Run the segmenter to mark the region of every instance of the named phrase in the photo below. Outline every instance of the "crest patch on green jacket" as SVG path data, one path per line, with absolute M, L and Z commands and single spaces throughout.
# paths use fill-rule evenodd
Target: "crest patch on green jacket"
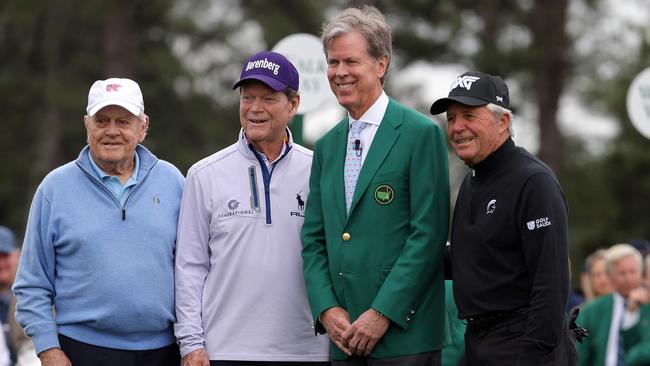
M 394 198 L 394 193 L 393 189 L 389 185 L 383 184 L 378 186 L 374 193 L 375 200 L 380 204 L 384 205 L 388 204 L 392 202 Z

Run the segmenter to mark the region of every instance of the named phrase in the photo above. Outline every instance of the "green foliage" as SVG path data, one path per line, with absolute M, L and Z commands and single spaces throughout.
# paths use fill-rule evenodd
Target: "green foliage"
M 644 40 L 632 58 L 620 52 L 605 52 L 614 42 L 607 40 L 592 53 L 580 55 L 572 51 L 572 36 L 564 33 L 562 23 L 549 25 L 542 14 L 560 21 L 563 15 L 552 13 L 564 0 L 493 0 L 476 2 L 468 0 L 283 1 L 280 7 L 277 2 L 258 0 L 168 0 L 146 1 L 4 0 L 0 5 L 0 98 L 3 102 L 3 132 L 0 136 L 0 156 L 6 166 L 0 176 L 0 222 L 21 233 L 25 225 L 29 203 L 36 186 L 51 169 L 75 158 L 85 143 L 85 131 L 82 124 L 88 89 L 94 80 L 114 76 L 130 77 L 141 83 L 151 124 L 145 144 L 162 159 L 168 160 L 185 172 L 192 163 L 232 143 L 239 128 L 236 93 L 230 89 L 239 72 L 239 63 L 253 52 L 268 48 L 287 35 L 301 31 L 318 35 L 323 21 L 347 6 L 372 3 L 384 12 L 393 30 L 394 57 L 391 74 L 414 61 L 453 62 L 518 81 L 519 87 L 512 101 L 551 107 L 569 82 L 593 108 L 593 114 L 608 113 L 621 123 L 621 133 L 604 155 L 592 156 L 579 139 L 564 139 L 563 170 L 558 174 L 570 204 L 570 234 L 575 270 L 584 256 L 592 250 L 636 237 L 650 238 L 650 215 L 646 203 L 650 185 L 649 142 L 632 129 L 625 111 L 626 88 L 637 73 L 650 64 L 650 48 L 646 26 L 633 29 Z M 596 23 L 605 15 L 597 12 L 602 0 L 582 0 Z M 589 14 L 584 14 L 585 20 L 572 34 L 589 33 Z M 616 66 L 616 72 L 598 73 L 608 63 Z M 546 128 L 555 121 L 538 121 L 542 130 Z M 250 43 L 240 39 L 242 33 L 252 34 Z M 545 15 L 536 6 L 552 8 Z
M 33 0 L 12 0 L 3 2 L 0 14 L 0 95 L 3 101 L 3 133 L 0 137 L 0 149 L 5 166 L 0 181 L 0 221 L 21 234 L 25 224 L 29 203 L 37 185 L 50 170 L 75 158 L 85 143 L 85 132 L 82 121 L 86 106 L 88 89 L 94 80 L 110 77 L 129 77 L 139 82 L 144 94 L 146 111 L 151 120 L 151 128 L 145 144 L 161 158 L 171 162 L 184 172 L 197 160 L 233 142 L 239 127 L 236 106 L 218 106 L 210 96 L 194 92 L 192 88 L 182 93 L 178 92 L 176 83 L 182 79 L 192 85 L 194 78 L 185 68 L 182 62 L 171 50 L 171 42 L 185 32 L 193 35 L 193 21 L 170 16 L 174 1 L 129 1 L 107 2 L 96 0 L 79 1 L 63 0 L 54 2 Z

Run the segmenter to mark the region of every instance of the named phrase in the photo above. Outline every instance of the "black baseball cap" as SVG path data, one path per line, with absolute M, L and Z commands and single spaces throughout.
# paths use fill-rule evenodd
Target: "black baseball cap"
M 501 77 L 474 71 L 470 71 L 462 74 L 455 79 L 450 88 L 448 97 L 439 99 L 434 102 L 430 109 L 431 114 L 436 115 L 447 111 L 448 105 L 452 102 L 456 102 L 470 106 L 480 106 L 492 103 L 500 106 L 509 109 L 509 92 L 506 84 Z

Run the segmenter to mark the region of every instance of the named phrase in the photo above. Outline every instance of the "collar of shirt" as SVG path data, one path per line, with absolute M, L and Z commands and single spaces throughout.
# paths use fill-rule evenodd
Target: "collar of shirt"
M 361 160 L 362 166 L 379 127 L 383 119 L 389 103 L 389 99 L 384 91 L 382 89 L 382 93 L 369 109 L 362 115 L 358 121 L 362 121 L 368 124 L 361 132 L 359 138 L 361 145 Z M 356 120 L 348 113 L 348 118 L 350 124 Z
M 254 145 L 249 142 L 245 134 L 242 129 L 242 137 L 247 146 L 248 145 L 249 145 L 258 152 L 267 166 L 269 170 L 275 162 L 277 162 L 284 154 L 290 143 L 288 135 L 289 132 L 287 130 L 285 136 L 283 145 L 279 155 L 271 162 L 269 162 L 268 157 L 263 153 L 257 150 Z
M 355 121 L 362 121 L 369 124 L 379 126 L 383 118 L 387 108 L 389 101 L 389 99 L 383 89 L 382 92 L 378 99 L 374 102 L 370 108 L 357 120 L 355 119 L 348 113 L 349 124 Z M 365 127 L 368 128 L 368 126 Z
M 103 171 L 98 165 L 97 165 L 89 150 L 89 159 L 93 170 L 95 174 L 106 187 L 123 203 L 124 194 L 127 190 L 129 188 L 137 184 L 137 180 L 140 162 L 137 152 L 135 154 L 135 164 L 131 176 L 123 185 L 117 176 L 110 175 Z
M 619 322 L 621 330 L 624 331 L 629 329 L 636 325 L 640 319 L 640 309 L 637 308 L 637 310 L 633 312 L 628 311 L 626 306 L 627 300 L 621 296 L 618 292 L 614 292 L 615 302 L 616 306 L 620 308 L 621 318 L 619 318 Z

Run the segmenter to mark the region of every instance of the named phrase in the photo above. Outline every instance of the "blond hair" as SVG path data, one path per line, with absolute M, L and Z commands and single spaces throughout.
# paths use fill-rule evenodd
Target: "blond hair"
M 347 8 L 336 18 L 330 22 L 323 23 L 321 37 L 326 57 L 328 53 L 328 48 L 333 39 L 342 35 L 353 32 L 359 32 L 366 40 L 368 44 L 367 52 L 376 60 L 380 60 L 383 56 L 387 57 L 386 71 L 380 80 L 383 85 L 390 63 L 392 55 L 392 38 L 390 28 L 385 18 L 379 10 L 373 6 L 364 5 L 360 8 Z
M 620 243 L 614 245 L 607 250 L 604 255 L 606 267 L 607 272 L 610 273 L 614 264 L 623 259 L 631 256 L 635 258 L 638 265 L 638 268 L 641 272 L 643 259 L 641 253 L 637 249 L 630 245 L 625 243 Z

